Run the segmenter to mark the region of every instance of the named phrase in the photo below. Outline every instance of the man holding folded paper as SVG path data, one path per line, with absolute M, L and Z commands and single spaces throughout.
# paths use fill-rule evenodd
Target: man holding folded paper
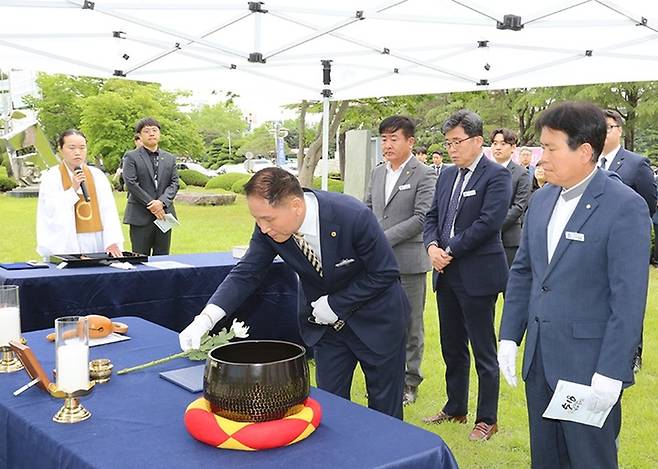
M 144 118 L 137 122 L 134 133 L 140 137 L 142 146 L 126 153 L 123 159 L 123 176 L 128 194 L 128 198 L 123 222 L 130 225 L 130 235 L 132 251 L 147 255 L 169 255 L 171 240 L 171 230 L 158 227 L 154 222 L 159 219 L 170 228 L 177 223 L 170 218 L 175 217 L 174 199 L 179 189 L 179 179 L 174 155 L 159 148 L 160 135 L 160 123 L 152 118 Z
M 595 167 L 606 137 L 606 122 L 603 112 L 594 105 L 586 103 L 563 103 L 551 107 L 541 115 L 537 124 L 544 153 L 538 164 L 544 169 L 547 184 L 535 193 L 526 215 L 520 247 L 510 271 L 500 332 L 499 363 L 503 376 L 510 385 L 516 385 L 515 367 L 517 348 L 525 334 L 526 343 L 522 369 L 528 407 L 532 468 L 588 467 L 617 468 L 617 439 L 621 424 L 621 390 L 633 384 L 632 361 L 640 336 L 647 295 L 649 240 L 648 210 L 644 200 L 612 173 Z M 563 420 L 542 418 L 559 380 L 590 386 L 590 396 L 581 403 L 594 413 L 610 412 L 601 428 Z
M 62 161 L 59 165 L 51 168 L 42 175 L 37 212 L 37 252 L 45 258 L 53 254 L 71 254 L 105 252 L 114 257 L 121 257 L 124 239 L 111 187 L 105 175 L 99 169 L 86 165 L 87 149 L 85 136 L 79 130 L 71 129 L 62 133 L 58 140 L 58 147 Z

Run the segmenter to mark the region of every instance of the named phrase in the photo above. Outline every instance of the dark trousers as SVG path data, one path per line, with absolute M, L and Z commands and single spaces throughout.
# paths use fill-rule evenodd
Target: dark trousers
M 378 354 L 369 349 L 354 333 L 348 325 L 337 332 L 330 327 L 314 347 L 314 354 L 316 362 L 316 381 L 319 388 L 349 400 L 354 370 L 358 361 L 365 376 L 366 385 L 368 396 L 368 407 L 399 419 L 403 419 L 402 401 L 405 371 L 405 340 L 401 340 L 399 344 L 391 344 L 391 351 L 385 355 Z
M 616 441 L 621 425 L 621 399 L 615 404 L 602 428 L 566 421 L 548 419 L 541 417 L 552 397 L 553 391 L 546 382 L 539 341 L 529 370 L 525 385 L 529 422 L 532 469 L 548 469 L 593 468 L 602 469 L 618 467 Z
M 518 249 L 518 246 L 510 247 L 505 246 L 507 247 L 504 248 L 508 265 L 509 268 L 511 268 L 515 256 Z
M 134 225 L 130 225 L 130 235 L 132 251 L 137 253 L 144 254 L 148 256 L 155 255 L 168 255 L 170 251 L 171 237 L 171 230 L 164 234 L 154 223 L 150 223 L 142 226 Z
M 439 313 L 440 337 L 443 358 L 446 365 L 446 384 L 448 400 L 443 409 L 445 413 L 455 416 L 467 416 L 470 362 L 469 340 L 473 351 L 478 379 L 478 398 L 476 422 L 496 423 L 499 392 L 499 368 L 497 359 L 496 340 L 494 329 L 494 312 L 497 295 L 479 296 L 468 296 L 465 291 L 458 270 L 449 265 L 439 282 L 437 293 L 437 301 Z

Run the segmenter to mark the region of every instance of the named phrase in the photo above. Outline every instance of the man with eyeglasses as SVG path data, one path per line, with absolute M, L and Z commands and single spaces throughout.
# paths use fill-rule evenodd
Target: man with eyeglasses
M 426 216 L 424 231 L 424 243 L 433 266 L 433 287 L 436 292 L 439 315 L 441 349 L 446 366 L 447 402 L 437 414 L 424 419 L 425 423 L 467 422 L 470 361 L 469 341 L 473 350 L 478 378 L 478 402 L 474 428 L 468 438 L 474 441 L 488 440 L 497 430 L 497 416 L 499 385 L 499 375 L 494 327 L 494 311 L 497 295 L 504 290 L 509 274 L 500 232 L 510 204 L 512 189 L 510 172 L 504 167 L 483 156 L 483 122 L 477 114 L 468 110 L 460 110 L 449 117 L 442 127 L 447 152 L 455 165 L 443 170 L 438 178 L 432 205 Z
M 512 161 L 512 155 L 516 149 L 517 135 L 508 128 L 497 128 L 491 134 L 491 144 L 492 154 L 496 162 L 505 167 L 510 171 L 512 178 L 512 198 L 502 228 L 502 239 L 505 250 L 508 266 L 511 266 L 520 242 L 523 215 L 526 209 L 531 189 L 531 184 L 527 169 Z
M 623 117 L 615 110 L 608 109 L 604 111 L 606 119 L 607 133 L 602 154 L 598 161 L 598 166 L 617 173 L 625 184 L 630 187 L 646 201 L 651 217 L 656 212 L 657 192 L 656 183 L 648 159 L 640 155 L 627 150 L 620 145 L 623 131 Z M 641 339 L 633 363 L 634 372 L 638 372 L 642 365 L 642 341 Z

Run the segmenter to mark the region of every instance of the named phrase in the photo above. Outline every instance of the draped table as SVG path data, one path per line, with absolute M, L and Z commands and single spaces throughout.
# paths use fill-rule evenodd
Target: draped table
M 237 261 L 230 253 L 203 253 L 149 257 L 149 261 L 172 261 L 192 266 L 188 268 L 159 269 L 140 264 L 136 264 L 136 270 L 121 270 L 107 266 L 58 269 L 51 265 L 48 269 L 14 270 L 0 269 L 0 284 L 20 285 L 21 324 L 24 332 L 53 327 L 55 318 L 70 315 L 99 314 L 113 318 L 126 315 L 137 316 L 176 331 L 181 331 L 205 305 L 209 298 Z M 261 285 L 237 312 L 237 317 L 251 326 L 250 332 L 253 338 L 268 338 L 285 340 L 303 344 L 297 326 L 297 275 L 284 262 L 273 262 Z
M 109 383 L 97 385 L 89 396 L 81 398 L 81 402 L 92 414 L 90 419 L 73 425 L 57 424 L 50 419 L 62 404 L 35 386 L 16 398 L 11 393 L 28 380 L 27 373 L 21 372 L 0 376 L 0 466 L 14 469 L 65 468 L 184 468 L 188 467 L 273 468 L 289 467 L 310 468 L 435 468 L 456 469 L 457 465 L 450 451 L 440 437 L 432 433 L 314 388 L 310 394 L 322 405 L 323 417 L 320 426 L 306 439 L 288 447 L 256 452 L 237 451 L 217 449 L 194 440 L 184 428 L 183 417 L 187 405 L 201 395 L 189 392 L 159 377 L 159 372 L 198 364 L 185 359 L 178 359 L 168 363 L 125 375 L 113 375 Z M 178 339 L 174 332 L 139 318 L 117 318 L 128 324 L 130 340 L 91 348 L 90 358 L 111 358 L 116 370 L 178 352 Z M 54 345 L 44 340 L 50 329 L 23 334 L 46 370 L 54 369 Z

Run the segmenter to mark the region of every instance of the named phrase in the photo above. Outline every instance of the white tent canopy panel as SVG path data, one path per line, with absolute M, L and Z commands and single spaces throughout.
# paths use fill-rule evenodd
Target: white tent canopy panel
M 283 104 L 304 99 L 319 99 L 323 88 L 321 60 L 331 60 L 331 81 L 332 99 L 620 81 L 658 80 L 658 1 L 631 0 L 618 4 L 606 1 L 558 1 L 536 2 L 505 0 L 480 4 L 467 0 L 350 1 L 312 2 L 296 0 L 252 2 L 145 0 L 135 2 L 64 0 L 0 0 L 0 69 L 17 68 L 102 77 L 119 76 L 197 90 L 226 90 L 254 98 L 263 97 Z

